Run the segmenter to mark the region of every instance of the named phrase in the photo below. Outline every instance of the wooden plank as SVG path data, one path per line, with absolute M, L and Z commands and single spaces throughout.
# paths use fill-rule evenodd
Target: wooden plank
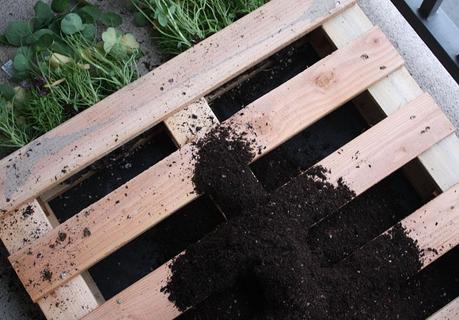
M 191 179 L 194 167 L 193 146 L 187 145 L 67 221 L 45 237 L 10 257 L 16 271 L 34 300 L 40 297 L 96 263 L 197 197 Z M 255 139 L 259 149 L 258 157 L 262 156 L 308 126 L 334 110 L 363 91 L 370 85 L 383 78 L 401 66 L 403 62 L 400 56 L 381 32 L 377 27 L 348 46 L 334 53 L 253 103 L 241 112 L 224 122 L 241 133 L 247 133 L 248 140 Z M 59 232 L 65 232 L 72 238 L 72 242 L 50 247 L 55 242 Z M 47 267 L 55 276 L 49 281 L 42 281 L 40 275 Z M 36 259 L 26 253 L 30 251 L 41 254 L 40 259 Z M 90 228 L 91 236 L 83 238 L 84 228 Z M 369 55 L 368 59 L 361 58 L 363 54 Z M 387 68 L 379 68 L 383 64 Z
M 219 121 L 204 98 L 203 98 L 196 102 L 186 107 L 181 111 L 166 119 L 164 123 L 170 132 L 177 146 L 180 147 L 189 143 L 195 139 L 203 136 L 211 129 L 219 124 Z
M 459 244 L 459 184 L 449 190 L 443 193 L 403 220 L 401 224 L 406 228 L 408 236 L 416 241 L 418 246 L 422 250 L 424 254 L 422 258 L 422 268 L 426 267 L 447 252 Z
M 95 294 L 90 282 L 85 280 L 82 276 L 77 276 L 62 287 L 58 288 L 50 295 L 39 300 L 38 303 L 45 316 L 49 320 L 78 320 L 104 302 L 102 296 Z M 18 209 L 17 212 L 12 212 L 1 217 L 0 233 L 0 237 L 9 252 L 13 253 L 42 236 L 52 229 L 52 224 L 37 201 L 33 202 Z
M 51 188 L 121 145 L 179 111 L 184 107 L 211 92 L 226 82 L 247 70 L 270 55 L 288 45 L 323 23 L 327 19 L 347 8 L 354 0 L 337 1 L 333 0 L 273 0 L 262 7 L 241 19 L 182 54 L 172 59 L 140 79 L 122 89 L 21 149 L 0 161 L 0 212 L 4 213 L 17 207 Z
M 169 267 L 171 260 L 112 298 L 104 304 L 84 317 L 83 320 L 121 320 L 136 319 L 140 320 L 157 319 L 165 320 L 177 318 L 181 313 L 161 290 L 167 283 L 167 279 L 171 276 L 171 271 Z
M 371 186 L 366 184 L 375 184 L 388 174 L 386 167 L 393 171 L 399 168 L 391 163 L 401 166 L 417 156 L 453 130 L 451 124 L 435 104 L 432 99 L 422 96 L 364 133 L 319 163 L 331 170 L 331 177 L 335 182 L 338 178 L 333 173 L 345 173 L 347 178 L 356 187 L 356 197 Z M 84 318 L 85 320 L 124 319 L 172 319 L 177 316 L 179 312 L 161 291 L 170 275 L 170 270 L 167 266 L 172 260 L 145 277 L 113 298 Z M 382 150 L 383 154 L 390 155 L 393 150 L 402 150 L 400 154 L 396 153 L 392 161 L 386 156 L 382 157 L 387 161 L 373 161 L 375 150 Z M 418 133 L 427 126 L 434 128 L 443 128 L 443 134 L 429 133 L 422 134 Z M 368 170 L 360 170 L 355 164 L 367 165 L 371 163 L 373 172 L 369 175 Z M 355 181 L 363 181 L 357 185 Z M 354 171 L 353 175 L 346 174 Z M 356 150 L 360 151 L 356 157 Z M 144 295 L 148 291 L 148 298 Z M 116 302 L 121 301 L 120 305 Z
M 443 192 L 454 185 L 459 182 L 459 140 L 456 136 L 452 135 L 420 156 L 420 161 L 432 177 L 432 178 Z M 401 69 L 393 73 L 386 79 L 377 83 L 369 88 L 369 92 L 385 113 L 387 115 L 396 111 L 400 106 L 422 94 L 422 90 L 405 68 Z M 351 41 L 365 33 L 373 27 L 373 25 L 359 7 L 360 6 L 356 5 L 341 14 L 324 23 L 323 28 L 336 47 L 341 48 Z
M 349 187 L 357 193 L 361 193 L 406 163 L 429 149 L 430 145 L 421 143 L 428 136 L 434 135 L 437 142 L 454 133 L 454 127 L 429 95 L 423 94 L 405 106 L 390 119 L 395 129 L 388 131 L 384 126 L 378 125 L 372 127 L 365 134 L 358 137 L 339 150 L 339 156 L 333 154 L 318 163 L 326 168 L 334 168 L 331 172 L 326 174 L 330 181 L 337 184 L 338 179 L 343 179 Z M 410 141 L 410 143 L 399 144 L 396 140 Z M 386 144 L 381 145 L 378 140 L 385 139 Z M 413 122 L 413 126 L 403 124 Z
M 427 320 L 455 320 L 459 319 L 459 297 L 458 297 L 447 305 L 428 318 Z

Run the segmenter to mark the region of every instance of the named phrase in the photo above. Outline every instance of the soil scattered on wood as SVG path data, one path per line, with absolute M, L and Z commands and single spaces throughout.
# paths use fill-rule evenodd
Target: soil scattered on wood
M 211 195 L 219 204 L 223 203 L 229 221 L 221 225 L 204 239 L 188 248 L 185 254 L 177 258 L 171 267 L 173 275 L 164 290 L 179 309 L 184 310 L 196 306 L 183 315 L 182 319 L 213 319 L 217 314 L 223 319 L 390 319 L 396 318 L 419 319 L 423 317 L 417 291 L 406 285 L 420 268 L 419 251 L 415 243 L 407 237 L 401 226 L 394 227 L 391 232 L 374 240 L 358 250 L 340 255 L 326 247 L 324 252 L 311 236 L 310 227 L 333 213 L 352 199 L 356 195 L 341 181 L 337 187 L 326 181 L 326 168 L 314 167 L 271 193 L 266 192 L 251 173 L 248 164 L 254 157 L 252 145 L 226 128 L 215 129 L 205 140 L 198 142 L 197 162 L 194 179 L 197 191 Z

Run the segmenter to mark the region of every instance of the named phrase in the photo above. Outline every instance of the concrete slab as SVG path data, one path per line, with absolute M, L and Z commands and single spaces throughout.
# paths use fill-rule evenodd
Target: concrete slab
M 441 7 L 447 14 L 455 24 L 459 27 L 459 1 L 457 0 L 444 0 L 444 1 Z
M 368 0 L 359 0 L 358 2 L 363 10 L 374 24 L 379 26 L 390 39 L 402 55 L 406 62 L 407 68 L 422 88 L 433 96 L 456 127 L 459 128 L 459 87 L 458 85 L 431 51 L 389 0 L 380 1 Z

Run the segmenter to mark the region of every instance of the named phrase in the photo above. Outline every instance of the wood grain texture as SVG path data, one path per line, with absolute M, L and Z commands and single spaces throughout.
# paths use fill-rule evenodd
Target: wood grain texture
M 36 300 L 94 264 L 196 198 L 191 180 L 194 167 L 193 146 L 187 145 L 67 221 L 44 237 L 30 246 L 11 256 L 10 260 L 32 298 Z M 253 103 L 244 110 L 226 121 L 225 124 L 242 133 L 247 133 L 247 140 L 255 139 L 258 151 L 257 157 L 262 156 L 308 126 L 339 107 L 352 98 L 365 90 L 370 85 L 383 78 L 401 66 L 403 62 L 399 55 L 379 29 L 375 28 L 346 47 L 334 53 Z M 59 232 L 66 232 L 73 241 L 54 245 Z M 49 281 L 42 281 L 40 274 L 47 267 L 55 276 Z M 91 230 L 91 237 L 83 237 L 85 227 Z M 40 252 L 40 259 L 34 258 Z M 29 250 L 36 255 L 28 255 Z
M 208 104 L 205 98 L 203 98 L 198 101 L 184 108 L 184 109 L 165 120 L 164 122 L 174 140 L 176 145 L 180 147 L 187 144 L 196 139 L 202 137 L 213 128 L 220 123 Z
M 336 183 L 341 177 L 351 189 L 360 194 L 391 173 L 427 150 L 432 146 L 432 141 L 438 142 L 454 133 L 454 127 L 429 95 L 424 94 L 409 103 L 389 118 L 385 119 L 377 125 L 369 129 L 365 134 L 358 137 L 339 150 L 339 157 L 335 153 L 318 163 L 326 168 L 333 168 L 330 173 L 326 174 L 331 182 Z M 391 128 L 383 124 L 391 122 Z M 381 145 L 381 141 L 386 142 Z
M 459 140 L 456 136 L 452 135 L 420 156 L 419 159 L 441 190 L 446 191 L 454 185 L 459 182 Z M 422 94 L 422 90 L 405 68 L 402 68 L 393 73 L 386 79 L 377 83 L 369 88 L 369 92 L 385 113 L 387 115 L 391 114 L 403 105 Z M 371 29 L 373 25 L 359 7 L 355 5 L 336 17 L 334 17 L 324 23 L 323 28 L 336 47 L 341 48 Z
M 49 295 L 39 300 L 38 303 L 47 320 L 78 320 L 104 302 L 103 297 L 93 294 L 93 290 L 89 283 L 81 276 L 77 276 L 63 286 L 57 289 Z M 0 237 L 9 252 L 13 253 L 42 236 L 52 229 L 52 224 L 39 204 L 36 200 L 16 210 L 18 212 L 11 212 L 0 218 Z
M 327 19 L 347 8 L 354 0 L 339 1 L 335 0 L 273 0 L 262 7 L 239 20 L 215 35 L 208 38 L 196 46 L 167 62 L 145 76 L 122 89 L 21 149 L 0 161 L 0 213 L 9 211 L 36 197 L 102 157 L 121 145 L 167 118 L 189 104 L 199 99 L 256 64 L 299 38 L 323 23 Z
M 128 320 L 132 319 L 141 320 L 148 320 L 152 319 L 165 320 L 173 319 L 182 314 L 161 290 L 166 284 L 171 275 L 171 271 L 169 267 L 171 260 L 148 275 L 129 287 L 83 318 L 83 320 Z
M 455 320 L 459 319 L 459 297 L 458 297 L 447 305 L 428 318 L 427 320 Z
M 456 135 L 452 135 L 421 155 L 419 159 L 439 188 L 444 192 L 459 182 L 459 140 Z M 369 88 L 369 92 L 385 113 L 388 115 L 395 111 L 403 104 L 421 94 L 422 90 L 405 68 L 401 68 L 396 72 L 392 73 L 386 80 L 380 82 Z M 335 45 L 339 48 L 371 29 L 373 25 L 359 7 L 360 6 L 356 5 L 341 14 L 324 23 L 323 28 Z M 435 317 L 435 319 L 459 319 L 459 298 L 446 307 L 445 311 L 440 310 Z
M 447 252 L 459 244 L 459 185 L 455 185 L 449 190 L 443 193 L 408 217 L 400 223 L 406 228 L 408 236 L 416 241 L 418 246 L 423 253 L 421 260 L 423 269 Z
M 341 149 L 337 151 L 318 164 L 325 164 L 331 171 L 331 177 L 336 181 L 334 172 L 348 173 L 355 172 L 352 176 L 353 181 L 370 181 L 353 185 L 366 186 L 355 189 L 356 197 L 370 187 L 369 183 L 375 184 L 390 173 L 398 169 L 396 165 L 400 166 L 414 158 L 425 149 L 433 145 L 443 137 L 452 132 L 452 126 L 435 104 L 432 99 L 426 96 L 422 96 L 410 104 L 402 108 L 397 112 L 368 130 Z M 110 300 L 87 316 L 84 320 L 135 319 L 143 320 L 152 319 L 172 319 L 177 316 L 178 311 L 161 291 L 170 275 L 170 270 L 166 264 L 145 277 L 141 280 Z M 419 136 L 419 131 L 427 126 L 433 126 L 444 133 L 439 135 L 435 133 Z M 367 164 L 373 163 L 372 179 L 368 179 L 368 171 L 356 169 L 356 164 Z M 372 162 L 374 150 L 383 150 L 383 154 L 389 165 L 382 161 Z M 390 150 L 405 150 L 395 157 L 396 161 L 391 161 L 392 155 Z M 120 298 L 123 302 L 121 306 L 115 306 Z M 143 292 L 148 292 L 149 297 L 144 296 Z M 421 140 L 413 143 L 413 139 Z M 356 157 L 356 150 L 360 151 Z M 391 172 L 386 172 L 388 167 Z M 413 144 L 418 146 L 412 148 Z M 414 114 L 415 118 L 410 119 Z

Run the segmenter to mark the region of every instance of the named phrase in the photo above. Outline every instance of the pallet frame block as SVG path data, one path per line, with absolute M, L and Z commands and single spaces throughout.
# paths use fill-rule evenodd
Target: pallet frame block
M 197 197 L 191 179 L 191 173 L 194 167 L 192 146 L 187 145 L 67 221 L 41 239 L 11 256 L 10 260 L 32 298 L 36 300 L 67 281 L 73 276 L 87 269 L 109 254 Z M 336 52 L 289 81 L 259 99 L 247 107 L 245 113 L 238 113 L 224 123 L 241 132 L 247 131 L 246 123 L 252 122 L 252 129 L 248 131 L 247 139 L 255 138 L 260 150 L 258 157 L 268 152 L 368 88 L 372 84 L 399 68 L 404 62 L 379 29 L 375 28 L 348 46 Z M 59 232 L 64 232 L 72 238 L 72 242 L 51 246 L 56 241 Z M 40 272 L 46 268 L 57 276 L 46 282 L 41 281 Z M 85 227 L 90 227 L 91 237 L 82 237 Z M 40 259 L 35 259 L 29 252 L 42 254 Z M 363 54 L 368 54 L 371 58 L 361 59 Z M 128 212 L 131 219 L 125 219 Z M 127 191 L 130 197 L 124 197 Z M 352 79 L 353 86 L 348 85 Z
M 75 320 L 79 319 L 102 304 L 105 301 L 88 274 L 77 276 L 65 285 L 59 288 L 51 294 L 39 300 L 38 303 L 43 313 L 48 320 L 57 320 L 62 319 Z M 38 201 L 34 201 L 20 208 L 13 214 L 10 213 L 0 217 L 0 238 L 10 254 L 19 250 L 26 244 L 34 241 L 45 234 L 53 228 L 55 217 L 47 215 Z
M 459 153 L 459 140 L 452 134 L 418 157 L 441 190 L 445 191 L 459 181 Z M 422 91 L 403 66 L 389 75 L 386 79 L 379 81 L 368 89 L 370 93 L 387 115 L 391 114 L 403 105 L 422 94 Z M 371 29 L 372 24 L 356 4 L 338 16 L 332 18 L 337 12 L 352 5 L 355 1 L 346 1 L 344 6 L 336 11 L 332 10 L 326 17 L 322 17 L 324 22 L 313 21 L 316 26 L 323 23 L 323 28 L 334 43 L 339 48 Z M 169 119 L 166 114 L 161 116 L 175 141 L 179 147 L 194 139 L 193 134 L 180 130 L 180 124 L 196 112 L 200 112 L 204 115 L 209 115 L 210 120 L 214 115 L 204 100 L 199 105 L 192 105 L 185 110 L 179 111 L 186 103 L 181 104 L 181 107 L 169 108 Z M 443 319 L 445 315 L 457 314 L 459 307 L 459 297 L 431 318 L 434 319 Z M 210 123 L 198 115 L 197 119 L 190 117 L 198 123 L 184 123 L 192 128 L 201 127 L 206 128 Z M 57 178 L 51 185 L 53 186 L 57 183 L 81 168 L 81 163 L 74 168 L 70 168 L 68 175 Z M 295 40 L 309 31 L 304 25 L 302 30 L 291 30 L 296 36 Z M 130 92 L 142 87 L 142 81 L 139 83 L 122 92 Z M 75 280 L 84 277 L 78 276 L 62 287 L 58 288 L 54 295 L 60 295 L 59 291 Z M 126 136 L 116 142 L 109 143 L 113 148 L 129 138 Z M 38 195 L 51 187 L 42 188 L 43 184 L 32 196 Z M 59 315 L 54 318 L 47 315 L 47 319 L 76 319 Z M 131 137 L 139 130 L 139 126 L 135 128 L 129 128 Z M 275 47 L 278 49 L 289 44 L 290 39 Z M 97 159 L 96 151 L 89 156 L 91 162 Z M 236 76 L 237 72 L 231 75 L 225 74 L 225 81 Z M 25 198 L 20 198 L 11 208 L 17 207 Z M 177 310 L 172 309 L 168 311 L 171 315 L 176 314 Z M 151 317 L 151 314 L 145 313 L 141 319 Z M 316 1 L 305 1 L 310 4 L 318 5 Z M 273 53 L 276 49 L 271 49 L 265 56 Z M 145 77 L 144 82 L 151 81 L 151 77 Z M 262 57 L 248 62 L 255 64 L 254 60 L 261 61 Z M 88 281 L 82 285 L 90 287 L 90 281 Z M 330 7 L 333 1 L 325 1 Z M 247 65 L 238 71 L 240 74 Z M 107 152 L 108 145 L 102 148 Z M 81 315 L 90 312 L 85 310 Z M 197 134 L 203 134 L 205 130 L 203 130 Z M 48 220 L 50 227 L 52 218 Z M 135 289 L 137 284 L 129 288 Z M 0 160 L 0 170 L 3 165 Z M 147 98 L 143 101 L 148 104 Z M 227 70 L 230 74 L 233 70 Z M 50 314 L 58 312 L 54 310 Z M 271 1 L 280 3 L 282 1 Z M 32 204 L 37 201 L 33 199 Z M 143 126 L 147 122 L 142 122 Z M 142 280 L 138 282 L 142 284 Z

